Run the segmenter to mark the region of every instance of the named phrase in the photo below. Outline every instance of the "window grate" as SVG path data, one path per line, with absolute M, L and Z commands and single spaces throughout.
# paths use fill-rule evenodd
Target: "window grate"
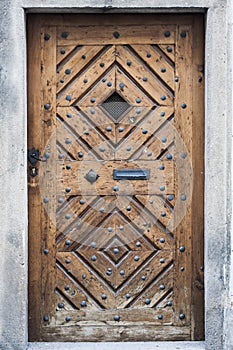
M 118 93 L 114 92 L 111 96 L 106 99 L 102 104 L 102 108 L 110 114 L 112 118 L 113 118 L 117 121 L 129 108 L 130 106 Z

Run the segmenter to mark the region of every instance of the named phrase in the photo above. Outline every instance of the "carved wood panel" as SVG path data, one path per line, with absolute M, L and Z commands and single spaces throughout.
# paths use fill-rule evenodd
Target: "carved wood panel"
M 40 226 L 31 235 L 29 244 L 38 253 L 29 255 L 37 275 L 31 276 L 31 296 L 37 287 L 41 288 L 36 293 L 40 301 L 34 314 L 31 308 L 30 317 L 33 322 L 32 339 L 55 340 L 144 340 L 165 339 L 194 339 L 192 327 L 196 323 L 191 309 L 196 295 L 192 292 L 194 277 L 192 262 L 195 257 L 193 250 L 193 226 L 192 197 L 195 181 L 202 182 L 201 178 L 194 179 L 193 161 L 197 155 L 193 155 L 194 143 L 194 125 L 203 125 L 201 113 L 198 123 L 193 121 L 194 106 L 193 75 L 196 74 L 192 49 L 194 22 L 158 24 L 150 17 L 147 25 L 115 17 L 115 25 L 106 21 L 106 25 L 99 24 L 91 17 L 88 25 L 78 24 L 73 19 L 69 26 L 64 19 L 63 25 L 53 17 L 46 24 L 39 15 L 31 25 L 31 30 L 37 31 L 35 44 L 39 58 L 36 63 L 29 54 L 40 87 L 30 92 L 29 110 L 32 119 L 36 111 L 33 101 L 38 98 L 39 118 L 37 131 L 31 134 L 30 145 L 40 149 L 42 161 L 36 164 L 38 175 L 29 177 L 29 197 L 30 221 L 34 213 Z M 29 84 L 36 81 L 31 72 Z M 114 179 L 115 174 L 120 174 L 123 179 Z M 203 158 L 201 146 L 197 154 Z M 202 304 L 202 292 L 197 296 Z M 202 221 L 202 210 L 197 215 Z M 197 93 L 201 100 L 203 91 Z

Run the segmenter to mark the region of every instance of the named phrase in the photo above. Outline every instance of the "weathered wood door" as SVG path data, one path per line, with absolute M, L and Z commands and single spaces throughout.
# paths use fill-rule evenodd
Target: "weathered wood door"
M 29 159 L 28 173 L 29 189 L 29 331 L 31 340 L 60 341 L 106 341 L 203 339 L 203 333 L 203 57 L 203 18 L 199 16 L 106 15 L 91 16 L 30 16 L 28 30 L 28 137 Z

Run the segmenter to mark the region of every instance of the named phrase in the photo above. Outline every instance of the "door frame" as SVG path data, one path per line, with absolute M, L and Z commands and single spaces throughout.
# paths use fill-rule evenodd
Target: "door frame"
M 158 13 L 206 12 L 206 61 L 205 136 L 205 248 L 206 326 L 206 339 L 204 343 L 195 344 L 184 342 L 179 342 L 180 349 L 205 349 L 226 349 L 233 345 L 233 335 L 229 333 L 233 323 L 232 312 L 230 308 L 233 291 L 233 282 L 229 275 L 233 268 L 231 260 L 232 253 L 230 228 L 232 223 L 232 200 L 230 179 L 232 171 L 231 150 L 231 131 L 232 99 L 231 91 L 232 81 L 231 73 L 232 61 L 232 49 L 231 14 L 230 1 L 218 0 L 189 0 L 184 3 L 167 0 L 165 6 L 163 1 L 158 0 L 155 8 L 153 1 L 144 2 L 148 8 L 143 8 L 143 12 Z M 137 2 L 131 1 L 132 9 L 123 8 L 120 0 L 106 1 L 97 5 L 94 0 L 87 3 L 88 9 L 82 9 L 82 1 L 67 0 L 64 7 L 62 1 L 50 1 L 20 0 L 12 7 L 3 5 L 1 16 L 3 32 L 2 39 L 6 44 L 6 48 L 2 61 L 4 68 L 2 73 L 3 121 L 1 130 L 3 134 L 2 161 L 5 170 L 1 178 L 3 182 L 2 191 L 2 198 L 8 198 L 2 201 L 0 208 L 2 220 L 1 226 L 4 232 L 2 243 L 3 251 L 0 256 L 0 265 L 2 269 L 1 278 L 0 301 L 3 306 L 0 312 L 0 323 L 4 330 L 1 335 L 1 343 L 4 349 L 11 349 L 24 350 L 28 347 L 27 338 L 27 177 L 26 167 L 27 163 L 26 116 L 26 48 L 25 42 L 26 34 L 25 26 L 26 20 L 25 12 L 89 12 L 96 13 L 110 10 L 114 12 L 142 12 L 142 7 L 137 7 Z M 65 349 L 65 344 L 51 345 L 50 349 Z M 156 344 L 162 349 L 168 347 L 172 349 L 166 342 L 162 344 L 152 343 L 153 348 Z M 31 344 L 28 348 L 39 349 L 44 344 Z M 174 348 L 179 344 L 174 342 Z M 21 297 L 15 298 L 16 293 Z M 11 290 L 15 291 L 9 296 Z

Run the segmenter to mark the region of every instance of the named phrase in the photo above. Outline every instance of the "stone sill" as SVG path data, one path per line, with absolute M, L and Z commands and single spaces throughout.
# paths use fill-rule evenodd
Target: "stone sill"
M 68 343 L 28 343 L 28 350 L 119 350 L 119 346 L 121 350 L 186 350 L 205 350 L 205 342 L 187 342 L 182 342 L 119 342 L 110 342 L 94 343 L 90 342 Z

